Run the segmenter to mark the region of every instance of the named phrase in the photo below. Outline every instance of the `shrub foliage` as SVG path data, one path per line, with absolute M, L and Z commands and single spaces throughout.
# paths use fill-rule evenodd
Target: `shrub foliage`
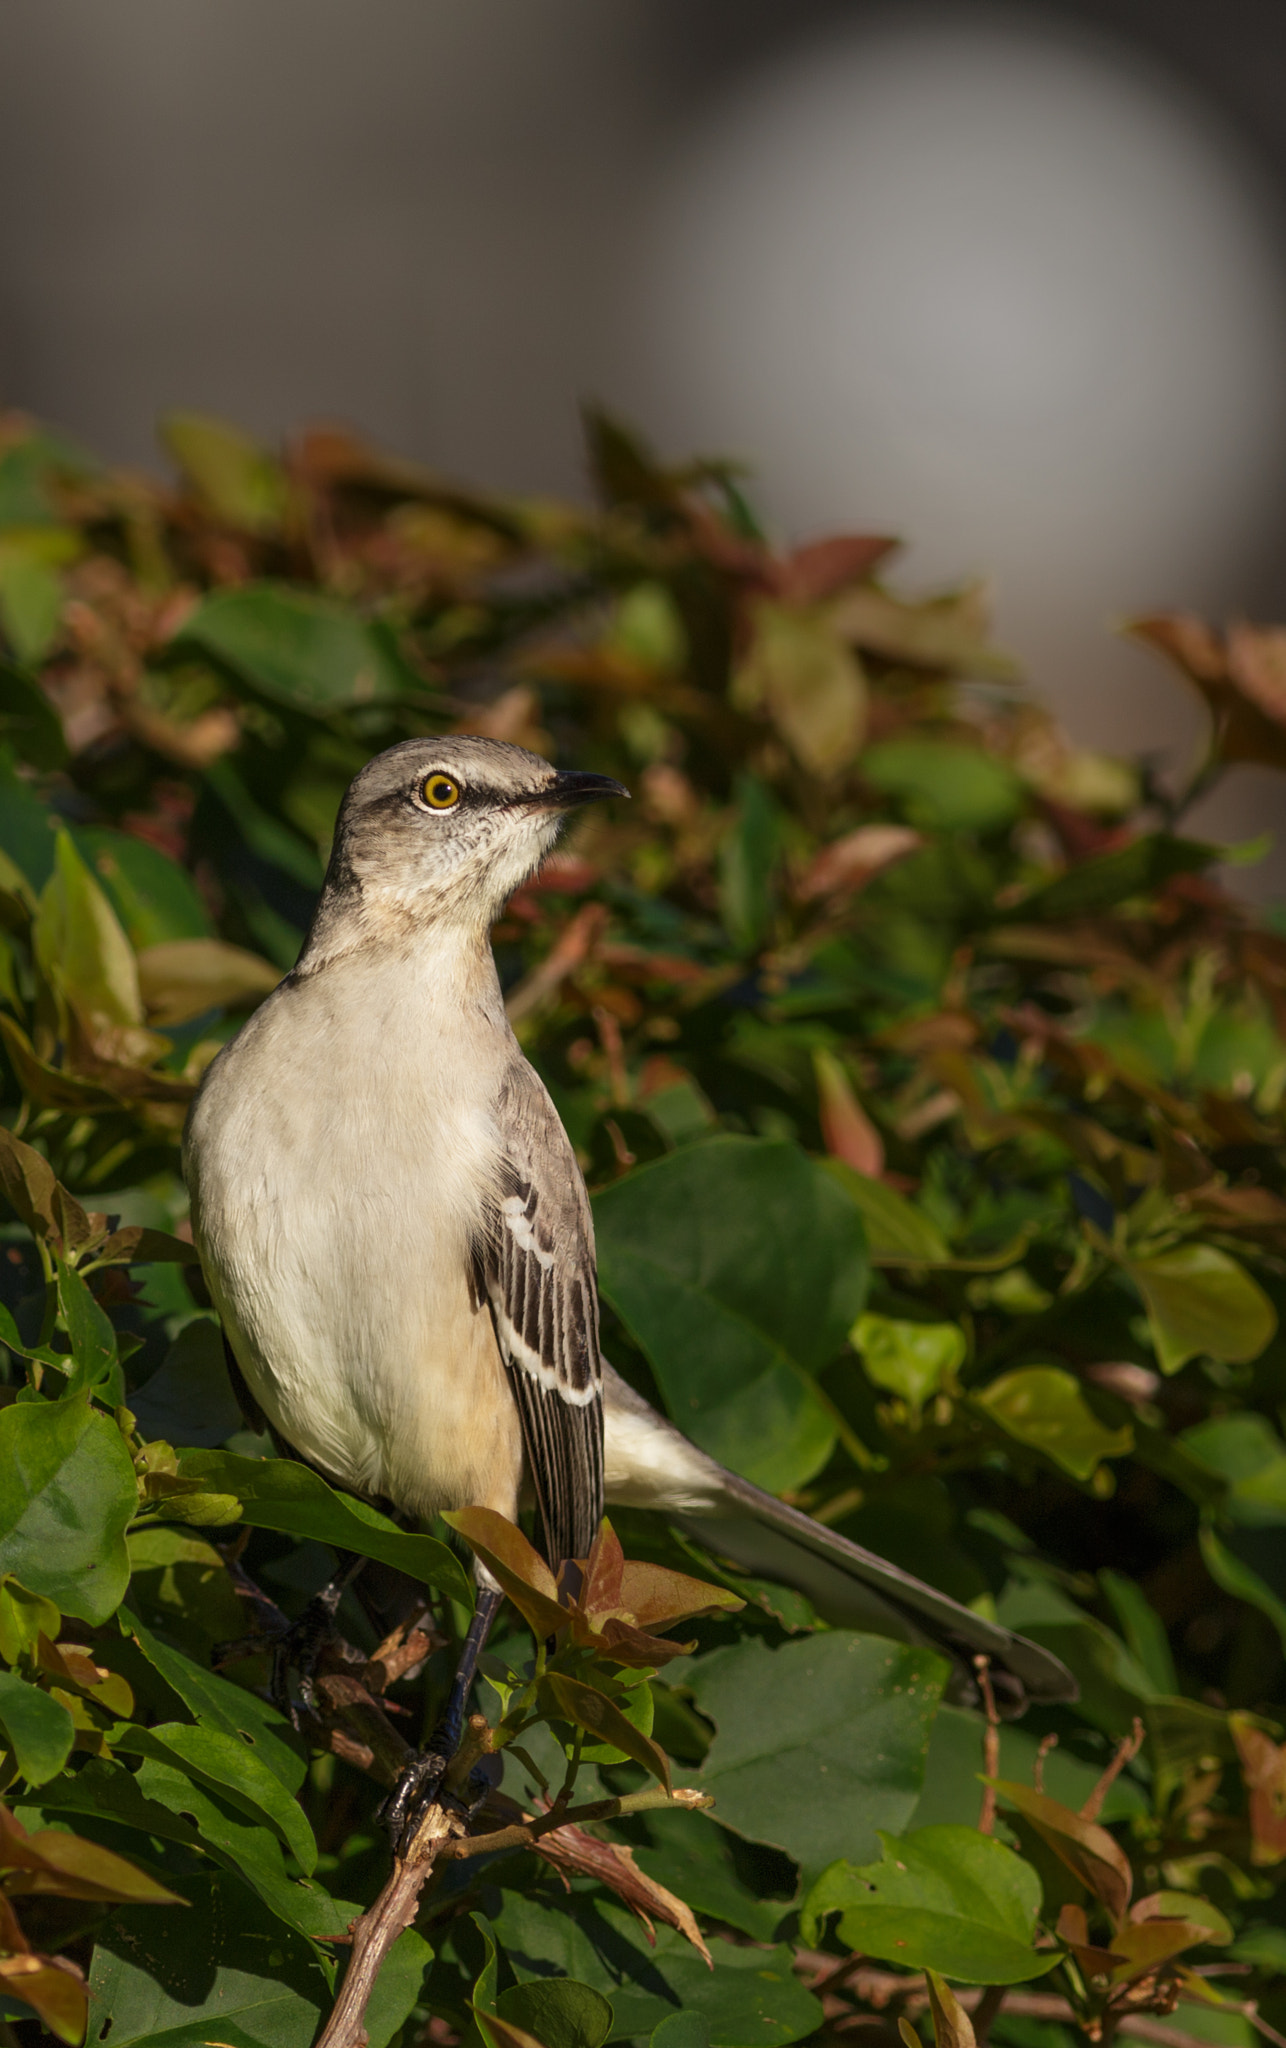
M 1286 938 L 1228 893 L 1221 850 L 1183 833 L 1184 806 L 1233 762 L 1286 766 L 1286 635 L 1155 617 L 1132 629 L 1204 697 L 1210 744 L 1184 792 L 1067 743 L 990 641 L 978 588 L 909 601 L 885 580 L 892 542 L 850 535 L 775 554 L 726 466 L 668 470 L 610 419 L 588 422 L 596 508 L 483 496 L 325 431 L 274 457 L 216 421 L 169 419 L 170 485 L 112 471 L 20 418 L 0 426 L 0 1028 L 4 1065 L 0 1469 L 0 2001 L 15 2038 L 306 2048 L 332 2000 L 349 1930 L 388 1872 L 376 1804 L 433 1715 L 469 1614 L 467 1544 L 491 1558 L 510 1592 L 469 1741 L 508 1765 L 381 1972 L 366 2022 L 371 2043 L 752 2048 L 870 2024 L 1045 2048 L 1078 2034 L 1245 2044 L 1270 2025 L 1286 1948 L 1286 1339 Z M 238 1416 L 186 1227 L 176 1144 L 202 1068 L 297 954 L 345 783 L 375 749 L 443 728 L 488 733 L 624 779 L 635 801 L 598 816 L 511 903 L 494 937 L 514 1025 L 550 1085 L 594 1189 L 608 1353 L 714 1455 L 1062 1656 L 1081 1699 L 1001 1726 L 962 1703 L 936 1653 L 827 1627 L 797 1592 L 740 1577 L 658 1521 L 620 1513 L 575 1600 L 512 1529 L 477 1511 L 410 1533 L 273 1452 Z M 324 1580 L 335 1548 L 394 1564 L 430 1590 L 433 1625 L 379 1641 L 350 1595 L 296 1729 L 266 1701 L 271 1634 Z

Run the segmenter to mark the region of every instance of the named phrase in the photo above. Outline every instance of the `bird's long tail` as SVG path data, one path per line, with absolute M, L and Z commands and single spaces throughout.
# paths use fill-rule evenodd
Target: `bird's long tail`
M 747 1573 L 793 1587 L 803 1593 L 826 1621 L 939 1648 L 951 1657 L 959 1675 L 955 1692 L 969 1694 L 973 1684 L 972 1658 L 982 1653 L 989 1658 L 1002 1712 L 1014 1713 L 1028 1702 L 1075 1699 L 1077 1686 L 1066 1666 L 1044 1648 L 990 1620 L 729 1471 L 695 1447 L 605 1363 L 604 1370 L 607 1498 L 611 1502 L 663 1511 L 711 1551 Z

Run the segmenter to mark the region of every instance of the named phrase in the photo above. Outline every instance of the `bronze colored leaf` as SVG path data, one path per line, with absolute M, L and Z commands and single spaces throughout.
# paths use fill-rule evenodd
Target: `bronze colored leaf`
M 1279 1746 L 1243 1713 L 1230 1714 L 1229 1724 L 1237 1749 L 1247 1793 L 1252 1839 L 1252 1861 L 1257 1865 L 1276 1864 L 1286 1857 L 1286 1745 Z
M 1085 1821 L 1069 1808 L 1023 1784 L 1002 1780 L 995 1782 L 999 1796 L 1022 1813 L 1062 1862 L 1107 1909 L 1114 1921 L 1120 1921 L 1128 1908 L 1132 1886 L 1130 1863 L 1110 1833 L 1096 1823 Z

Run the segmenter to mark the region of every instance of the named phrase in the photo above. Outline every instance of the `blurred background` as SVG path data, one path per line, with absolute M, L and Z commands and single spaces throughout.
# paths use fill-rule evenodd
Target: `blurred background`
M 110 458 L 155 467 L 154 418 L 176 405 L 222 414 L 269 438 L 317 418 L 343 421 L 446 472 L 520 492 L 584 494 L 577 403 L 592 396 L 632 419 L 668 454 L 731 453 L 746 459 L 757 500 L 784 538 L 855 527 L 908 536 L 899 575 L 913 589 L 981 571 L 994 578 L 1000 632 L 1081 742 L 1158 755 L 1181 771 L 1197 745 L 1198 713 L 1145 653 L 1112 637 L 1114 620 L 1162 607 L 1286 619 L 1286 18 L 1278 0 L 1024 0 L 1022 7 L 804 0 L 277 0 L 9 0 L 0 23 L 6 115 L 0 134 L 0 399 L 50 420 Z M 1268 780 L 1238 769 L 1197 825 L 1242 840 L 1274 826 Z M 1259 890 L 1286 893 L 1286 846 L 1257 871 Z

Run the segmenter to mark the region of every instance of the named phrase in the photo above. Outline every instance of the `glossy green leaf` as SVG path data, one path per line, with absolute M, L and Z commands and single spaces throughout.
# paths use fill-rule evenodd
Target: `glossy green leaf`
M 305 1814 L 266 1762 L 240 1736 L 214 1727 L 163 1722 L 148 1728 L 117 1726 L 110 1739 L 115 1754 L 157 1757 L 164 1763 L 176 1763 L 187 1775 L 254 1819 L 271 1827 L 308 1876 L 316 1869 L 317 1846 Z
M 647 1875 L 685 1901 L 700 1917 L 716 1919 L 764 1943 L 772 1940 L 791 1902 L 787 1896 L 763 1897 L 738 1872 L 729 1835 L 708 1811 L 665 1810 L 645 1816 L 649 1846 L 634 1848 L 634 1860 Z
M 107 898 L 83 860 L 69 833 L 60 832 L 56 841 L 54 871 L 41 896 L 32 936 L 36 957 L 46 977 L 68 997 L 88 1029 L 95 1032 L 143 1027 L 143 1014 L 135 955 Z
M 715 1795 L 720 1823 L 751 1840 L 772 1843 L 814 1875 L 844 1854 L 864 1858 L 875 1852 L 877 1828 L 901 1829 L 909 1821 L 920 1792 L 929 1735 L 947 1670 L 941 1657 L 880 1638 L 834 1629 L 771 1649 L 753 1638 L 713 1652 L 684 1673 L 700 1711 L 715 1722 L 716 1734 L 696 1781 Z
M 61 1703 L 14 1672 L 0 1670 L 0 1729 L 22 1775 L 31 1786 L 41 1786 L 62 1770 L 70 1754 L 75 1732 L 71 1715 Z
M 1102 1459 L 1124 1457 L 1133 1447 L 1133 1431 L 1129 1423 L 1113 1429 L 1102 1423 L 1091 1409 L 1077 1380 L 1061 1368 L 1031 1365 L 1004 1375 L 970 1397 L 1012 1438 L 1031 1449 L 1040 1451 L 1078 1480 L 1089 1480 Z
M 137 1507 L 137 1488 L 131 1459 L 118 1429 L 108 1417 L 91 1409 L 85 1396 L 54 1402 L 19 1403 L 0 1411 L 0 1574 L 11 1572 L 27 1587 L 53 1601 L 61 1610 L 94 1624 L 104 1622 L 120 1603 L 129 1577 L 124 1532 Z
M 343 605 L 313 592 L 266 582 L 219 590 L 206 597 L 184 625 L 181 639 L 213 655 L 265 695 L 294 709 L 322 714 L 346 707 L 389 701 L 425 688 L 398 657 L 393 640 Z
M 290 1794 L 297 1793 L 304 1780 L 306 1765 L 297 1739 L 279 1712 L 254 1694 L 202 1666 L 182 1650 L 150 1631 L 129 1608 L 121 1610 L 122 1633 L 136 1641 L 144 1656 L 196 1720 L 208 1728 L 218 1730 L 248 1748 Z M 131 1538 L 131 1552 L 136 1540 L 151 1542 L 169 1532 L 145 1531 L 141 1539 Z
M 602 1993 L 572 1979 L 533 1980 L 510 1987 L 498 1996 L 495 2009 L 499 2017 L 534 2037 L 542 2048 L 601 2048 L 613 2028 L 612 2004 Z
M 599 1743 L 618 1751 L 639 1764 L 668 1788 L 670 1783 L 668 1758 L 602 1691 L 555 1672 L 543 1682 L 550 1698 L 549 1709 L 595 1737 Z
M 98 827 L 77 827 L 71 836 L 106 893 L 135 951 L 171 941 L 213 936 L 212 918 L 189 871 L 150 843 L 131 834 Z
M 214 1318 L 200 1317 L 186 1323 L 168 1350 L 160 1367 L 130 1401 L 141 1434 L 186 1447 L 218 1447 L 245 1425 L 228 1377 L 220 1329 Z
M 673 2014 L 659 2023 L 651 2032 L 649 2048 L 710 2048 L 710 2023 L 706 2016 L 696 2012 L 688 2011 Z
M 1143 1296 L 1159 1366 L 1164 1373 L 1172 1374 L 1193 1357 L 1204 1353 L 1226 1362 L 1251 1361 L 1263 1351 L 1277 1329 L 1277 1315 L 1270 1299 L 1242 1265 L 1216 1246 L 1191 1243 L 1146 1259 L 1127 1260 L 1125 1268 Z
M 311 1945 L 265 1917 L 258 1899 L 230 1874 L 187 1879 L 191 1910 L 180 1917 L 147 1908 L 116 1916 L 98 1933 L 90 1976 L 89 2044 L 123 2048 L 202 2048 L 214 2041 L 234 2048 L 311 2048 L 330 2003 L 329 1985 Z
M 866 749 L 860 760 L 861 777 L 875 789 L 899 801 L 909 823 L 922 830 L 993 832 L 1011 823 L 1027 805 L 1027 792 L 1019 776 L 1003 761 L 983 749 L 915 738 L 887 740 Z
M 55 1604 L 42 1596 L 31 1593 L 14 1575 L 10 1574 L 0 1579 L 0 1658 L 12 1665 L 34 1650 L 42 1633 L 52 1642 L 57 1642 L 61 1627 L 61 1616 Z
M 830 1175 L 789 1144 L 725 1137 L 684 1149 L 642 1168 L 598 1194 L 595 1203 L 600 1288 L 646 1353 L 675 1421 L 705 1449 L 770 1490 L 799 1485 L 822 1465 L 835 1440 L 835 1424 L 811 1380 L 834 1357 L 864 1300 L 868 1273 L 861 1214 Z
M 917 1414 L 930 1396 L 952 1381 L 966 1357 L 968 1346 L 964 1331 L 955 1323 L 925 1323 L 904 1321 L 867 1313 L 857 1319 L 849 1338 L 861 1356 L 866 1376 L 876 1385 L 900 1397 Z
M 1016 1984 L 1044 1974 L 1060 1960 L 1058 1952 L 1038 1953 L 1032 1945 L 1041 1897 L 1040 1879 L 1033 1867 L 1000 1842 L 970 1827 L 924 1827 L 900 1838 L 881 1832 L 882 1862 L 861 1867 L 844 1860 L 829 1867 L 813 1885 L 802 1908 L 801 1932 L 805 1941 L 815 1947 L 830 1915 L 839 1911 L 838 1936 L 849 1948 L 914 1970 L 931 1968 L 965 1983 Z
M 310 1468 L 290 1460 L 245 1458 L 226 1452 L 199 1449 L 181 1460 L 180 1476 L 203 1481 L 203 1490 L 232 1495 L 242 1503 L 243 1517 L 250 1526 L 276 1529 L 377 1559 L 471 1607 L 473 1594 L 463 1568 L 447 1546 L 425 1535 L 407 1533 L 355 1497 L 337 1492 Z

